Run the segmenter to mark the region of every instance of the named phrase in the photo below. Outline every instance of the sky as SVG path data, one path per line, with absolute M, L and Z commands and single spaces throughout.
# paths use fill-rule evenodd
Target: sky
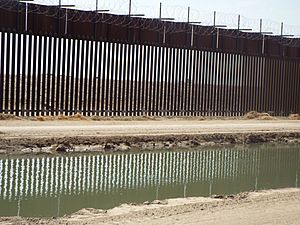
M 226 25 L 230 28 L 234 28 L 237 27 L 238 15 L 241 14 L 241 28 L 252 28 L 254 32 L 259 30 L 260 19 L 263 19 L 263 31 L 271 31 L 276 34 L 280 34 L 281 22 L 284 22 L 284 34 L 295 34 L 300 36 L 300 16 L 299 12 L 300 8 L 300 0 L 216 0 L 132 0 L 132 13 L 144 13 L 148 17 L 158 17 L 159 13 L 159 9 L 160 1 L 162 4 L 162 16 L 175 18 L 178 21 L 187 21 L 187 7 L 191 6 L 191 20 L 196 21 L 200 21 L 205 25 L 211 25 L 213 22 L 213 12 L 217 11 L 217 23 Z M 110 9 L 111 13 L 120 14 L 124 14 L 128 13 L 128 6 L 129 0 L 98 0 L 99 4 L 99 8 L 106 9 Z M 77 8 L 86 9 L 94 9 L 96 0 L 62 0 L 62 4 L 75 4 Z M 38 3 L 57 4 L 58 0 L 34 0 Z

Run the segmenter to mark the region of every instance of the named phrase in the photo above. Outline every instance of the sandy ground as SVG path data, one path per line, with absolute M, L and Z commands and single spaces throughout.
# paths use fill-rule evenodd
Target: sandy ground
M 149 204 L 137 205 L 125 205 L 106 211 L 94 209 L 83 209 L 72 215 L 57 219 L 30 219 L 13 217 L 9 218 L 0 218 L 0 224 L 75 224 L 79 225 L 84 224 L 126 224 L 130 225 L 137 224 L 153 225 L 160 224 L 169 225 L 179 224 L 177 225 L 188 224 L 230 225 L 259 224 L 287 224 L 292 225 L 300 224 L 300 189 L 292 188 L 286 189 L 272 190 L 249 193 L 242 193 L 235 196 L 228 196 L 222 199 L 206 198 L 201 198 L 173 199 L 162 201 L 157 201 Z
M 6 218 L 0 218 L 0 224 L 166 224 L 249 224 L 300 224 L 300 189 L 281 189 L 249 194 L 245 193 L 220 199 L 204 198 L 173 199 L 135 206 L 131 205 L 123 205 L 108 211 L 93 209 L 83 209 L 73 215 L 57 219 L 50 219 L 18 218 L 14 217 Z M 222 137 L 226 142 L 226 137 L 217 134 L 227 134 L 231 136 L 235 134 L 237 139 L 242 136 L 251 134 L 250 141 L 264 141 L 268 139 L 259 139 L 260 136 L 268 135 L 269 140 L 276 140 L 276 135 L 283 134 L 277 139 L 290 140 L 284 138 L 289 137 L 300 140 L 300 121 L 278 120 L 267 121 L 253 120 L 211 120 L 207 121 L 187 120 L 137 121 L 43 121 L 13 120 L 11 121 L 0 121 L 0 146 L 10 146 L 14 148 L 16 144 L 20 144 L 24 147 L 36 144 L 40 146 L 50 145 L 62 141 L 78 143 L 84 142 L 88 144 L 96 142 L 119 139 L 126 142 L 131 138 L 143 137 L 149 141 L 153 137 L 163 137 L 169 140 L 173 136 L 179 135 L 183 141 L 202 135 L 204 141 L 212 140 L 216 141 Z M 208 139 L 213 136 L 213 139 Z
M 300 121 L 292 120 L 274 120 L 270 121 L 252 120 L 211 120 L 207 121 L 187 120 L 138 121 L 47 121 L 9 120 L 7 121 L 0 121 L 0 127 L 1 137 L 7 137 L 11 138 L 18 137 L 46 137 L 50 136 L 54 137 L 67 136 L 124 136 L 147 135 L 183 134 L 198 134 L 236 132 L 236 133 L 251 132 L 289 132 L 300 131 Z
M 300 120 L 295 120 L 279 119 L 270 121 L 256 120 L 207 120 L 203 121 L 197 120 L 174 120 L 170 120 L 148 121 L 94 121 L 90 120 L 72 121 L 59 120 L 53 121 L 8 120 L 6 121 L 0 121 L 0 154 L 52 153 L 61 150 L 65 152 L 86 152 L 121 151 L 147 149 L 145 150 L 191 147 L 202 145 L 229 144 L 242 144 L 275 142 L 282 143 L 300 143 Z

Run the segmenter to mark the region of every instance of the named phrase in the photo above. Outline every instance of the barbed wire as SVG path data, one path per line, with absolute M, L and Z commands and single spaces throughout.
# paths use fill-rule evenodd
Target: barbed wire
M 119 16 L 128 14 L 128 0 L 113 0 L 99 1 L 98 9 L 109 9 L 110 13 L 96 13 L 96 0 L 87 0 L 83 1 L 79 0 L 62 0 L 62 5 L 75 5 L 75 7 L 62 9 L 58 8 L 58 0 L 35 0 L 33 4 L 28 4 L 27 10 L 24 3 L 20 3 L 16 0 L 0 0 L 0 8 L 8 9 L 15 12 L 17 8 L 19 12 L 36 13 L 48 16 L 62 19 L 66 19 L 65 12 L 68 14 L 67 20 L 73 22 L 91 22 L 96 23 L 100 22 L 113 25 L 130 28 L 144 29 L 161 32 L 168 34 L 184 32 L 187 33 L 191 32 L 191 27 L 187 23 L 187 7 L 177 6 L 169 6 L 161 8 L 163 17 L 175 18 L 175 22 L 162 22 L 157 20 L 159 11 L 153 7 L 132 3 L 132 13 L 143 13 L 147 16 L 145 18 L 133 19 L 127 16 Z M 251 28 L 252 32 L 237 32 L 238 22 L 238 14 L 234 14 L 217 12 L 216 20 L 216 24 L 226 25 L 227 29 L 222 29 L 222 35 L 228 37 L 233 37 L 246 38 L 250 40 L 258 40 L 272 38 L 273 36 L 266 36 L 258 35 L 260 28 L 260 19 L 252 19 L 242 16 L 240 18 L 240 27 L 245 28 Z M 217 32 L 212 26 L 214 12 L 203 11 L 192 9 L 190 11 L 190 21 L 196 21 L 201 22 L 201 25 L 194 25 L 194 35 L 210 35 Z M 296 46 L 300 46 L 300 41 L 298 37 L 300 34 L 300 27 L 285 25 L 283 34 L 289 35 L 293 34 L 297 38 L 282 38 L 278 40 L 282 44 Z M 269 20 L 263 20 L 262 31 L 273 32 L 274 36 L 281 34 L 281 23 Z M 54 6 L 52 7 L 44 7 L 46 6 Z M 70 9 L 72 13 L 68 13 Z

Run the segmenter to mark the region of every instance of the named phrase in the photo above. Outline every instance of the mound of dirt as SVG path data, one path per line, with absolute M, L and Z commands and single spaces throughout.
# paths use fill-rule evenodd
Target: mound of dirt
M 20 118 L 12 114 L 8 114 L 0 113 L 0 120 L 20 120 Z
M 288 118 L 288 119 L 293 120 L 300 120 L 300 115 L 298 114 L 290 114 Z
M 250 119 L 265 120 L 275 120 L 276 118 L 272 116 L 268 113 L 263 112 L 261 113 L 255 111 L 252 111 L 248 112 L 248 113 L 244 115 L 244 119 Z
M 44 121 L 62 120 L 87 120 L 87 117 L 84 116 L 79 113 L 74 114 L 76 115 L 66 116 L 62 114 L 61 114 L 57 116 L 39 116 L 31 118 L 31 120 Z

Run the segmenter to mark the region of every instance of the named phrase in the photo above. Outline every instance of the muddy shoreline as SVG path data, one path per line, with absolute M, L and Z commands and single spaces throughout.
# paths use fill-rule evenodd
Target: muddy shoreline
M 121 136 L 82 136 L 50 137 L 26 137 L 0 138 L 0 154 L 15 154 L 38 153 L 46 153 L 67 152 L 72 153 L 89 152 L 105 152 L 151 150 L 187 148 L 212 146 L 235 145 L 271 143 L 281 143 L 296 144 L 300 143 L 300 132 L 248 132 L 246 133 L 222 133 L 200 134 L 188 134 L 170 135 L 166 134 L 158 135 Z
M 0 121 L 0 154 L 23 154 L 32 153 L 36 154 L 40 153 L 73 152 L 103 152 L 152 150 L 201 147 L 212 146 L 237 145 L 269 143 L 282 143 L 295 144 L 300 143 L 300 121 L 279 120 L 270 121 L 250 120 L 212 120 L 208 121 L 190 120 L 172 120 L 150 121 L 87 121 L 28 121 L 24 120 Z
M 246 192 L 227 196 L 197 197 L 184 198 L 160 200 L 156 200 L 152 202 L 145 202 L 142 204 L 124 204 L 109 210 L 105 210 L 89 208 L 82 209 L 70 215 L 59 218 L 33 218 L 11 217 L 0 217 L 0 224 L 97 224 L 158 224 L 162 223 L 167 224 L 229 224 L 297 224 L 300 218 L 299 212 L 300 206 L 299 202 L 300 198 L 300 189 L 296 188 L 284 188 L 286 189 L 269 190 L 254 192 Z

